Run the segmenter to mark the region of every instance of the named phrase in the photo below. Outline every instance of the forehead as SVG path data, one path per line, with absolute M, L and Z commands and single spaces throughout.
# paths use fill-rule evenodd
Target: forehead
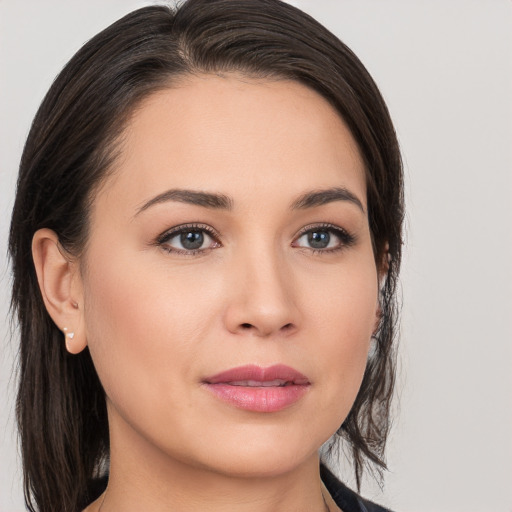
M 159 91 L 146 98 L 136 109 L 123 133 L 120 157 L 111 176 L 100 193 L 120 192 L 128 203 L 135 205 L 167 188 L 189 188 L 219 192 L 242 198 L 252 192 L 265 189 L 270 194 L 295 195 L 309 189 L 344 186 L 358 193 L 362 203 L 367 203 L 364 166 L 356 143 L 337 111 L 319 94 L 298 82 L 285 80 L 259 80 L 236 75 L 219 76 L 205 75 L 186 78 L 171 88 Z

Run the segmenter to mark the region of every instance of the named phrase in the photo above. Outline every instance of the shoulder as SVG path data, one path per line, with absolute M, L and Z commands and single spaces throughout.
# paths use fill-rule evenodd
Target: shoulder
M 364 499 L 341 482 L 333 475 L 331 471 L 322 464 L 320 468 L 321 477 L 323 482 L 336 504 L 345 512 L 391 512 L 391 511 L 368 500 Z

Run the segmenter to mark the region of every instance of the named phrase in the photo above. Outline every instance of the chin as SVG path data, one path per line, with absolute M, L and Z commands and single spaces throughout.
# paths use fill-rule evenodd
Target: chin
M 216 442 L 203 438 L 204 444 L 201 448 L 201 457 L 204 467 L 227 476 L 243 478 L 268 478 L 286 474 L 292 472 L 307 462 L 318 456 L 318 451 L 324 441 L 330 437 L 330 433 L 318 433 L 315 437 L 311 431 L 307 433 L 298 429 L 281 429 L 277 432 L 270 428 L 264 428 L 260 425 L 257 429 L 245 429 L 244 435 L 233 435 L 224 437 Z
M 316 453 L 316 451 L 307 455 L 303 454 L 279 452 L 275 451 L 264 453 L 261 450 L 257 453 L 236 453 L 231 457 L 226 455 L 215 469 L 218 472 L 230 477 L 243 478 L 257 478 L 261 479 L 270 478 L 274 478 L 291 473 L 301 466 Z

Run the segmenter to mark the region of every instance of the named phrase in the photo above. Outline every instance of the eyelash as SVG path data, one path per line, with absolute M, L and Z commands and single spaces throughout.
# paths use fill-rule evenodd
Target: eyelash
M 211 227 L 205 224 L 197 224 L 194 223 L 190 224 L 179 225 L 164 233 L 157 239 L 156 244 L 169 253 L 187 256 L 191 256 L 203 254 L 210 250 L 221 246 L 219 241 L 220 235 Z M 209 247 L 201 249 L 189 250 L 184 249 L 182 250 L 164 245 L 175 237 L 186 232 L 204 232 L 216 243 L 215 247 Z
M 203 254 L 211 250 L 222 246 L 219 240 L 221 236 L 212 227 L 205 224 L 200 224 L 192 223 L 177 226 L 159 236 L 156 241 L 155 245 L 159 246 L 168 253 L 187 256 L 193 256 Z M 292 242 L 292 246 L 310 251 L 314 254 L 331 254 L 345 249 L 352 246 L 356 241 L 356 237 L 337 225 L 326 223 L 305 226 L 297 235 Z M 188 232 L 203 232 L 212 238 L 215 245 L 210 247 L 191 250 L 181 250 L 174 247 L 166 246 L 169 241 L 179 235 Z M 331 248 L 318 249 L 299 246 L 294 246 L 293 244 L 304 235 L 316 231 L 325 231 L 333 234 L 341 241 L 338 246 Z
M 314 254 L 322 254 L 322 255 L 335 253 L 344 250 L 349 247 L 353 246 L 356 242 L 356 237 L 341 227 L 328 223 L 323 223 L 319 224 L 316 224 L 305 226 L 294 239 L 294 243 L 307 233 L 318 231 L 324 231 L 335 235 L 340 240 L 340 244 L 337 247 L 320 249 L 302 247 L 298 246 L 297 248 L 306 249 Z

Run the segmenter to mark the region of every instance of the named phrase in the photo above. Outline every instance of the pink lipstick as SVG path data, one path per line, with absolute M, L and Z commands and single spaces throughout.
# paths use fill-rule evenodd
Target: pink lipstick
M 310 383 L 307 377 L 290 367 L 283 365 L 276 365 L 265 368 L 254 365 L 248 365 L 228 370 L 204 379 L 203 384 L 207 389 L 220 399 L 238 408 L 256 412 L 276 412 L 286 408 L 297 402 L 309 389 Z

